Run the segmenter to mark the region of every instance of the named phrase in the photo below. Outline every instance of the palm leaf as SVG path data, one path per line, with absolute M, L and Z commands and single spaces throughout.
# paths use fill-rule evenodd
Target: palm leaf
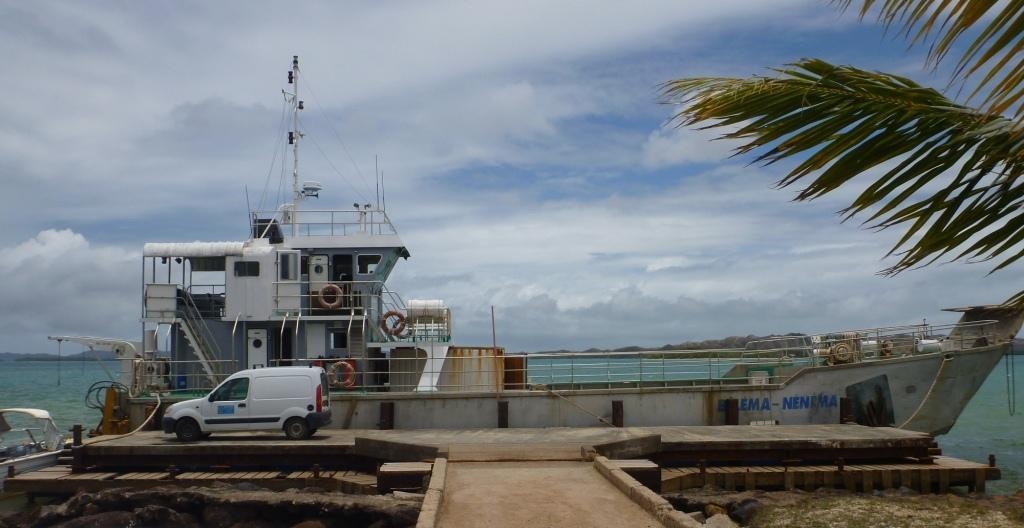
M 859 176 L 876 178 L 841 212 L 845 218 L 862 217 L 866 226 L 881 229 L 900 228 L 904 232 L 889 253 L 899 260 L 881 273 L 890 275 L 931 263 L 948 255 L 951 259 L 986 260 L 1001 258 L 993 272 L 1024 256 L 1024 179 L 1024 141 L 1010 119 L 954 103 L 935 90 L 894 75 L 835 65 L 816 59 L 806 59 L 777 71 L 774 77 L 733 78 L 711 77 L 673 80 L 662 85 L 664 101 L 681 107 L 673 120 L 675 126 L 710 128 L 730 127 L 721 137 L 744 141 L 735 154 L 751 153 L 757 163 L 771 164 L 789 158 L 798 163 L 777 182 L 779 187 L 801 184 L 795 200 L 811 200 L 833 191 Z M 923 189 L 937 187 L 932 194 Z
M 956 63 L 955 78 L 965 81 L 975 75 L 980 76 L 971 95 L 972 99 L 986 92 L 981 105 L 992 115 L 1007 114 L 1019 121 L 1024 117 L 1024 52 L 1024 0 L 861 0 L 859 14 L 863 19 L 877 6 L 877 18 L 888 27 L 898 27 L 912 44 L 926 42 L 930 44 L 929 63 L 936 64 L 947 56 L 961 39 L 971 38 Z M 844 9 L 849 8 L 854 0 L 833 0 Z

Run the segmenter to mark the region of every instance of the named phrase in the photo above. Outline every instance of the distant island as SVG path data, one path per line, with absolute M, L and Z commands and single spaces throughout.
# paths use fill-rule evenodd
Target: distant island
M 87 351 L 89 350 L 71 354 L 66 354 L 59 357 L 55 354 L 35 353 L 12 353 L 0 352 L 0 362 L 43 361 L 78 361 L 113 360 L 117 359 L 112 351 Z
M 713 339 L 701 341 L 689 341 L 676 344 L 668 344 L 658 347 L 629 346 L 612 349 L 606 349 L 592 348 L 580 351 L 575 351 L 563 349 L 557 350 L 540 351 L 536 353 L 558 353 L 577 352 L 590 353 L 613 352 L 662 351 L 723 349 L 738 348 L 745 348 L 749 342 L 773 338 L 786 337 L 797 337 L 805 335 L 800 333 L 789 333 L 781 335 L 759 336 L 750 335 L 744 336 L 732 336 L 720 339 Z M 1024 339 L 1013 339 L 1013 355 L 1024 355 Z

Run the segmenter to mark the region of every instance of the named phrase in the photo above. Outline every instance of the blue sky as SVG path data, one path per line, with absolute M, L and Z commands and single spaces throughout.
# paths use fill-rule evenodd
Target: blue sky
M 1001 301 L 1024 286 L 1013 269 L 986 278 L 986 265 L 950 264 L 886 279 L 875 276 L 895 233 L 872 234 L 834 216 L 854 189 L 807 204 L 789 203 L 795 189 L 772 189 L 785 166 L 762 168 L 728 156 L 730 147 L 707 133 L 665 128 L 673 108 L 658 103 L 657 85 L 680 76 L 759 74 L 805 56 L 906 75 L 942 89 L 948 79 L 922 66 L 923 54 L 871 21 L 862 23 L 822 1 L 711 2 L 617 3 L 405 3 L 370 4 L 237 2 L 210 3 L 0 2 L 0 49 L 9 60 L 0 94 L 0 171 L 8 189 L 1 194 L 7 222 L 0 238 L 0 351 L 47 351 L 45 336 L 56 332 L 138 338 L 138 256 L 145 241 L 236 240 L 246 236 L 244 185 L 254 204 L 263 192 L 277 138 L 285 71 L 298 53 L 308 87 L 305 129 L 330 162 L 308 141 L 303 146 L 303 177 L 325 183 L 318 206 L 343 207 L 373 196 L 374 155 L 382 156 L 389 212 L 414 257 L 399 265 L 391 284 L 407 298 L 443 298 L 454 308 L 456 339 L 463 344 L 489 343 L 489 306 L 497 306 L 499 341 L 514 350 L 652 345 L 741 334 L 854 328 L 941 318 L 940 307 Z M 279 168 L 270 171 L 271 195 L 276 194 Z

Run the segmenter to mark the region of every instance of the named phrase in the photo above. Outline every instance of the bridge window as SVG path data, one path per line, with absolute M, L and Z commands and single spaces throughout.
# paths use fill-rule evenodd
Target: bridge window
M 367 254 L 369 255 L 358 255 L 358 274 L 373 274 L 382 259 L 382 255 Z

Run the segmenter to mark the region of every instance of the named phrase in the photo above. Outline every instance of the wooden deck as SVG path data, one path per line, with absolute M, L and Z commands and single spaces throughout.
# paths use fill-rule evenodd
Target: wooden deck
M 951 486 L 965 486 L 972 491 L 984 492 L 987 480 L 1001 479 L 1000 469 L 986 465 L 944 456 L 936 456 L 930 464 L 910 461 L 879 464 L 822 465 L 784 466 L 726 466 L 663 468 L 661 474 L 663 492 L 677 491 L 709 485 L 725 490 L 778 489 L 803 489 L 809 491 L 822 487 L 868 492 L 875 490 L 905 487 L 925 493 L 946 493 Z
M 427 473 L 417 463 L 443 458 L 454 462 L 581 461 L 599 454 L 614 459 L 644 459 L 652 461 L 638 470 L 649 488 L 670 491 L 708 485 L 729 489 L 783 489 L 831 487 L 865 490 L 905 486 L 924 491 L 944 491 L 955 485 L 983 491 L 986 481 L 1001 478 L 998 468 L 941 456 L 930 435 L 890 428 L 873 428 L 854 425 L 812 425 L 804 426 L 762 426 L 583 428 L 455 430 L 321 430 L 312 440 L 288 441 L 278 434 L 258 433 L 219 434 L 201 442 L 182 444 L 169 435 L 153 431 L 120 438 L 98 439 L 73 448 L 73 464 L 7 478 L 6 485 L 12 491 L 64 493 L 118 486 L 147 487 L 166 484 L 209 485 L 215 482 L 251 482 L 270 489 L 313 487 L 365 493 L 377 491 L 378 468 L 385 463 L 385 488 L 414 489 Z
M 377 494 L 377 478 L 374 474 L 355 471 L 321 471 L 316 475 L 311 471 L 245 471 L 171 472 L 125 472 L 91 471 L 76 473 L 68 466 L 55 466 L 6 479 L 6 491 L 59 495 L 121 487 L 147 488 L 165 485 L 190 486 L 211 486 L 215 483 L 230 483 L 247 482 L 272 490 L 312 487 L 355 494 Z

